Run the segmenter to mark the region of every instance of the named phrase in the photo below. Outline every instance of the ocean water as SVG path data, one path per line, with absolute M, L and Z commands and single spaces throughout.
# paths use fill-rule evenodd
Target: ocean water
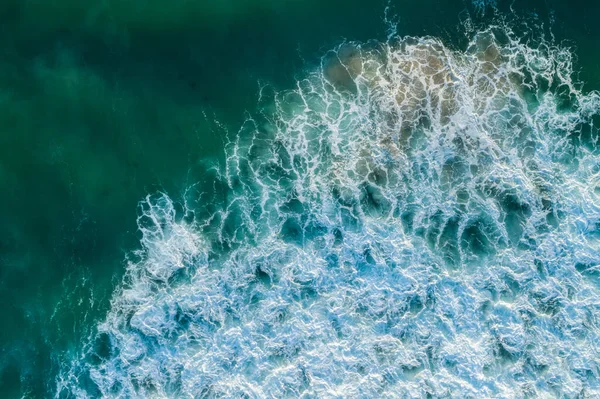
M 3 2 L 0 6 L 3 52 L 0 61 L 1 136 L 0 179 L 5 189 L 0 204 L 0 283 L 4 320 L 0 336 L 0 394 L 10 398 L 590 398 L 600 397 L 599 283 L 600 157 L 597 143 L 600 108 L 599 7 L 586 2 L 532 1 L 315 2 L 225 1 L 209 6 L 188 2 L 105 2 L 92 5 L 64 0 L 60 2 Z

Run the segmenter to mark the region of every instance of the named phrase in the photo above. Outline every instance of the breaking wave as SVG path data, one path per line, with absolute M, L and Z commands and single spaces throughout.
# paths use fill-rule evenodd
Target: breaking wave
M 467 398 L 600 397 L 600 154 L 596 146 L 600 93 L 584 93 L 573 77 L 572 52 L 545 40 L 526 42 L 503 25 L 475 33 L 466 48 L 456 51 L 433 37 L 391 37 L 387 43 L 344 43 L 324 56 L 320 66 L 288 91 L 270 94 L 266 87 L 261 93 L 264 112 L 250 117 L 226 149 L 227 161 L 215 184 L 227 187 L 225 204 L 206 218 L 194 217 L 194 210 L 162 194 L 148 196 L 140 205 L 139 228 L 143 234 L 142 245 L 95 336 L 59 378 L 57 397 L 160 398 Z

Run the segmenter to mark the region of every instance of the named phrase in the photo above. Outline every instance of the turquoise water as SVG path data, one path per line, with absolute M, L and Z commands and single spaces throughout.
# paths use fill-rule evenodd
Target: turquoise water
M 2 347 L 0 391 L 3 397 L 340 397 L 596 397 L 598 390 L 596 143 L 600 62 L 597 53 L 599 7 L 582 2 L 522 2 L 514 4 L 449 1 L 386 2 L 223 2 L 209 7 L 187 2 L 106 2 L 92 6 L 78 2 L 12 2 L 0 4 L 2 55 L 0 59 L 1 139 L 0 285 L 5 321 L 0 337 Z

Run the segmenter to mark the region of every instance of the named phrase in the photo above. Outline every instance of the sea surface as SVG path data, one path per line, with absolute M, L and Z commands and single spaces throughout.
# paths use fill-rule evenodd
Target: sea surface
M 0 398 L 599 398 L 600 391 L 600 3 L 587 1 L 533 0 L 371 0 L 219 0 L 215 2 L 139 0 L 74 1 L 6 0 L 0 2 L 0 245 Z

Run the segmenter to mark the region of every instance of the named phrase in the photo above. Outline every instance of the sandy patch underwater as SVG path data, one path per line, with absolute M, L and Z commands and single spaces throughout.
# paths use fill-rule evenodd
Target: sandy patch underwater
M 320 67 L 298 80 L 293 90 L 261 94 L 264 112 L 250 117 L 226 148 L 227 161 L 216 184 L 226 188 L 225 206 L 207 218 L 195 218 L 195 205 L 176 203 L 165 194 L 149 195 L 141 204 L 138 225 L 143 234 L 142 247 L 111 303 L 111 309 L 95 335 L 59 377 L 57 397 L 256 398 L 462 398 L 593 397 L 600 394 L 598 354 L 600 289 L 598 285 L 600 200 L 597 187 L 600 159 L 596 146 L 600 94 L 583 92 L 573 76 L 572 51 L 544 39 L 526 42 L 503 24 L 472 34 L 466 47 L 453 50 L 434 37 L 396 37 L 382 43 L 345 43 L 324 56 Z

